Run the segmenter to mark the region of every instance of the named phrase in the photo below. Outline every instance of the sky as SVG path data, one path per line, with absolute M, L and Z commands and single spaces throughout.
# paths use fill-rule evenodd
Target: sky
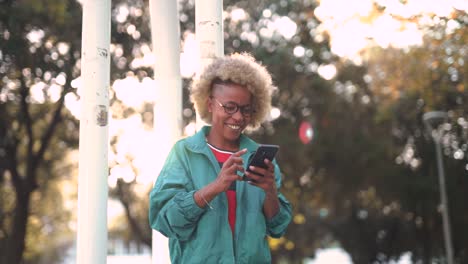
M 376 45 L 385 48 L 391 46 L 399 48 L 403 48 L 414 45 L 418 45 L 422 43 L 423 33 L 416 22 L 427 25 L 436 22 L 431 16 L 434 14 L 441 17 L 449 17 L 451 13 L 454 9 L 464 10 L 468 12 L 468 1 L 464 0 L 407 0 L 405 5 L 399 0 L 321 0 L 319 5 L 315 11 L 315 15 L 321 20 L 320 30 L 329 33 L 331 37 L 331 48 L 332 52 L 341 57 L 346 57 L 359 63 L 361 59 L 358 54 L 366 47 Z M 373 9 L 373 1 L 386 8 L 381 16 L 372 18 L 370 15 Z M 405 21 L 402 19 L 408 19 L 418 17 L 418 21 Z M 338 6 L 342 8 L 335 8 Z

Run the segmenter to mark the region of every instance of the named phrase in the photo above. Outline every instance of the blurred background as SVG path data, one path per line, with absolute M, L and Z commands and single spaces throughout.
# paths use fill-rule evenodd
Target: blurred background
M 293 204 L 294 218 L 283 238 L 269 240 L 275 263 L 447 263 L 442 216 L 441 192 L 437 162 L 442 161 L 445 180 L 450 230 L 455 263 L 468 263 L 468 78 L 468 3 L 463 0 L 264 0 L 236 1 L 224 0 L 224 39 L 225 53 L 248 51 L 264 64 L 272 74 L 276 87 L 270 121 L 252 135 L 258 142 L 279 144 L 281 149 L 277 158 L 284 174 L 282 191 Z M 78 169 L 78 143 L 81 83 L 80 72 L 82 10 L 80 0 L 0 0 L 0 263 L 13 263 L 5 257 L 8 249 L 21 257 L 20 263 L 75 263 Z M 109 175 L 108 228 L 108 263 L 150 263 L 151 233 L 147 218 L 148 193 L 156 176 L 154 154 L 153 108 L 158 88 L 153 78 L 154 56 L 152 52 L 148 0 L 112 0 Z M 183 77 L 184 137 L 195 133 L 195 112 L 188 99 L 188 85 L 197 68 L 194 0 L 179 0 L 181 39 L 181 73 Z M 437 123 L 424 122 L 423 114 L 440 110 L 446 116 Z M 442 150 L 439 157 L 436 151 L 439 142 Z

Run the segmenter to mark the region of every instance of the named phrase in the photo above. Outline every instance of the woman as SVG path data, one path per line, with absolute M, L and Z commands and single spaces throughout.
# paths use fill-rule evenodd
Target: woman
M 191 98 L 200 117 L 211 126 L 206 126 L 193 136 L 181 140 L 176 143 L 170 153 L 150 195 L 149 219 L 151 226 L 169 238 L 170 255 L 172 263 L 271 263 L 271 259 L 267 236 L 278 238 L 283 235 L 291 219 L 291 205 L 278 190 L 281 182 L 280 170 L 276 162 L 265 161 L 267 169 L 256 167 L 250 169 L 262 176 L 247 172 L 245 167 L 250 154 L 257 149 L 258 144 L 243 134 L 244 129 L 256 129 L 269 113 L 271 101 L 272 83 L 270 74 L 248 54 L 234 54 L 216 60 L 203 71 L 199 78 L 192 83 Z M 242 181 L 244 174 L 253 181 Z

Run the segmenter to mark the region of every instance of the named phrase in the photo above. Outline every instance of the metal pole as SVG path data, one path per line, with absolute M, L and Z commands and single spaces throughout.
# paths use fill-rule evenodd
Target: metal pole
M 451 235 L 450 221 L 449 214 L 448 201 L 446 191 L 445 175 L 444 173 L 443 160 L 441 148 L 441 134 L 438 128 L 437 131 L 433 136 L 434 141 L 436 149 L 437 161 L 438 172 L 439 180 L 440 194 L 442 206 L 442 212 L 443 228 L 446 252 L 447 256 L 447 264 L 453 264 L 453 251 Z
M 198 46 L 200 63 L 199 64 L 199 68 L 196 74 L 199 74 L 205 66 L 212 62 L 216 57 L 220 57 L 224 55 L 224 47 L 223 24 L 222 14 L 223 10 L 223 0 L 196 0 L 195 5 L 195 22 L 196 38 Z M 196 121 L 196 126 L 199 130 L 204 124 L 197 114 Z
M 81 70 L 84 90 L 81 105 L 79 153 L 78 209 L 77 246 L 77 264 L 99 264 L 106 263 L 107 253 L 107 206 L 108 188 L 107 184 L 108 172 L 108 111 L 109 105 L 108 90 L 110 82 L 110 58 L 109 54 L 110 40 L 110 26 L 111 0 L 88 0 L 83 2 L 82 54 Z
M 157 84 L 156 89 L 157 95 L 154 110 L 154 129 L 156 140 L 155 152 L 157 167 L 157 176 L 172 146 L 182 135 L 182 93 L 180 67 L 180 38 L 179 19 L 177 5 L 177 1 L 169 0 L 151 0 L 149 4 L 150 8 L 151 28 L 153 49 L 156 59 L 154 70 L 155 79 Z M 160 233 L 153 230 L 152 249 L 152 263 L 163 264 L 170 263 L 170 259 L 168 247 L 168 239 Z

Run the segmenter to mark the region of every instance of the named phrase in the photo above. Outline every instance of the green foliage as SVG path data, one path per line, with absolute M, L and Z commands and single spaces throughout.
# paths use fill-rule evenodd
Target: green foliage
M 0 120 L 0 157 L 0 188 L 2 189 L 0 202 L 0 263 L 13 263 L 37 261 L 39 255 L 50 264 L 59 259 L 59 248 L 63 248 L 70 238 L 71 231 L 69 226 L 70 214 L 63 210 L 59 181 L 70 178 L 71 170 L 61 165 L 71 148 L 76 148 L 78 141 L 78 123 L 64 107 L 66 94 L 73 93 L 71 81 L 78 76 L 77 58 L 77 48 L 80 44 L 80 7 L 76 1 L 49 1 L 2 1 L 0 9 L 0 55 L 0 109 L 2 113 Z
M 412 251 L 414 259 L 421 259 L 426 262 L 445 254 L 443 245 L 439 197 L 436 162 L 433 143 L 422 121 L 422 116 L 425 112 L 437 110 L 447 111 L 450 117 L 443 126 L 443 141 L 445 172 L 447 176 L 447 188 L 455 252 L 460 262 L 465 261 L 467 241 L 459 238 L 459 234 L 464 232 L 465 227 L 459 223 L 467 217 L 467 210 L 462 193 L 466 187 L 467 113 L 466 73 L 468 69 L 465 64 L 467 31 L 466 26 L 466 13 L 458 12 L 453 15 L 452 20 L 461 23 L 454 29 L 448 30 L 448 20 L 443 20 L 428 30 L 423 47 L 415 47 L 405 52 L 394 50 L 380 50 L 368 63 L 374 81 L 371 85 L 376 92 L 375 97 L 381 105 L 378 115 L 378 121 L 391 123 L 396 146 L 401 149 L 395 161 L 406 168 L 405 176 L 399 174 L 398 181 L 391 185 L 403 209 L 409 217 L 416 219 L 412 232 L 416 245 Z
M 55 0 L 19 0 L 15 5 L 15 11 L 19 11 L 18 17 L 22 17 L 26 19 L 32 23 L 31 18 L 40 16 L 42 20 L 43 19 L 47 19 L 47 21 L 53 22 L 58 25 L 62 25 L 67 22 L 70 17 L 70 13 L 67 12 L 67 8 L 69 5 L 69 3 L 65 1 Z M 40 18 L 36 21 L 39 22 Z
M 425 45 L 408 50 L 387 49 L 373 55 L 364 67 L 356 67 L 344 61 L 328 60 L 319 63 L 334 63 L 339 70 L 335 80 L 328 83 L 312 72 L 303 72 L 291 55 L 294 45 L 310 46 L 314 41 L 306 38 L 305 42 L 294 40 L 283 46 L 278 45 L 271 54 L 259 48 L 253 50 L 257 57 L 266 63 L 274 75 L 279 88 L 274 102 L 282 110 L 282 116 L 269 125 L 256 137 L 261 141 L 279 143 L 282 147 L 279 159 L 285 174 L 284 191 L 294 205 L 296 217 L 285 238 L 274 245 L 277 256 L 286 256 L 292 263 L 299 262 L 305 256 L 312 255 L 316 248 L 339 244 L 350 254 L 355 263 L 384 263 L 396 259 L 405 252 L 412 252 L 413 259 L 427 262 L 445 255 L 441 230 L 441 216 L 438 211 L 439 194 L 433 147 L 420 118 L 424 112 L 437 109 L 449 111 L 451 124 L 447 131 L 446 154 L 451 157 L 462 150 L 466 154 L 466 78 L 466 67 L 464 63 L 466 27 L 461 26 L 451 34 L 445 35 L 434 32 L 447 32 L 446 27 L 428 29 Z M 458 185 L 449 184 L 452 218 L 453 230 L 464 230 L 463 226 L 455 225 L 462 219 L 467 219 L 463 212 L 467 212 L 461 193 L 466 186 L 466 159 L 458 160 L 448 158 L 446 172 L 457 179 Z M 299 124 L 303 119 L 312 121 L 316 137 L 310 145 L 302 146 L 296 137 Z M 454 247 L 459 249 L 456 253 L 462 261 L 466 242 L 459 238 L 453 238 L 459 243 Z M 312 48 L 326 53 L 326 43 L 316 43 L 317 48 Z M 303 36 L 302 30 L 307 31 L 300 27 L 297 36 Z

